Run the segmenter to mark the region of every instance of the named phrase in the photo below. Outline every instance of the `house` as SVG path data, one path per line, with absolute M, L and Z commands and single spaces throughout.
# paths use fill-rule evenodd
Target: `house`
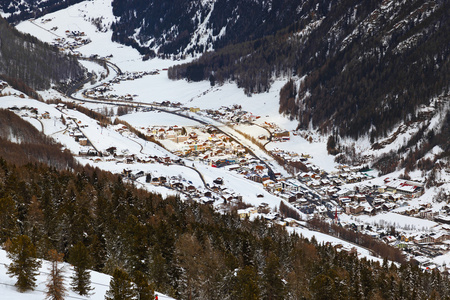
M 186 187 L 186 191 L 190 193 L 193 193 L 197 191 L 198 190 L 194 187 L 196 186 L 190 185 Z
M 346 208 L 346 213 L 349 214 L 359 214 L 363 212 L 365 208 L 363 205 L 347 205 Z
M 398 239 L 393 236 L 389 235 L 384 237 L 383 236 L 383 240 L 387 243 L 390 244 L 396 242 L 397 240 Z
M 396 179 L 385 182 L 386 186 L 386 191 L 389 191 L 393 193 L 397 193 L 402 194 L 408 197 L 413 198 L 417 197 L 423 194 L 424 190 L 424 186 L 423 183 L 412 181 Z
M 426 243 L 434 243 L 435 241 L 433 237 L 427 234 L 420 234 L 422 235 L 418 235 L 413 238 L 414 243 L 419 243 L 417 244 Z
M 116 152 L 117 148 L 115 147 L 110 147 L 106 149 L 106 152 L 108 152 L 112 155 Z
M 263 181 L 261 175 L 260 175 L 256 173 L 251 173 L 247 175 L 246 174 L 247 179 L 251 180 L 255 182 L 262 183 Z
M 88 144 L 88 139 L 86 138 L 80 138 L 79 140 L 79 144 L 83 146 L 87 146 Z
M 245 209 L 239 209 L 237 212 L 240 218 L 243 219 L 244 219 L 251 216 L 251 215 L 256 213 L 258 212 L 256 208 L 254 207 L 249 207 Z
M 278 131 L 273 134 L 274 138 L 282 139 L 285 140 L 289 140 L 290 138 L 290 132 L 288 131 Z
M 214 180 L 213 179 L 213 183 L 220 185 L 224 184 L 223 183 L 223 179 L 219 177 L 217 178 Z

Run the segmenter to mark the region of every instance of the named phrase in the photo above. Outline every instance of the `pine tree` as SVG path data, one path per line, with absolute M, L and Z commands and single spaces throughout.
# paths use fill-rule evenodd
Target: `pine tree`
M 136 289 L 137 299 L 142 300 L 153 300 L 155 296 L 154 295 L 154 289 L 152 285 L 150 285 L 148 279 L 145 274 L 139 271 L 135 271 L 134 274 L 134 281 L 136 285 Z
M 19 292 L 24 292 L 28 290 L 31 290 L 37 285 L 35 284 L 37 272 L 42 263 L 35 258 L 36 254 L 36 249 L 27 235 L 21 235 L 6 242 L 7 257 L 12 260 L 11 264 L 8 267 L 7 273 L 12 277 L 17 275 L 17 281 L 15 285 L 18 288 Z
M 238 271 L 235 280 L 234 286 L 232 291 L 233 299 L 252 300 L 260 299 L 260 292 L 258 287 L 258 283 L 259 279 L 255 270 L 252 266 L 245 266 L 244 268 Z
M 64 254 L 60 253 L 53 249 L 48 251 L 49 258 L 51 265 L 49 271 L 48 281 L 46 285 L 47 289 L 46 295 L 46 299 L 53 300 L 62 300 L 66 294 L 67 291 L 64 285 L 64 278 L 63 276 L 64 272 L 64 268 L 60 265 L 63 261 Z
M 90 275 L 88 269 L 91 268 L 91 258 L 87 249 L 82 242 L 79 242 L 69 250 L 69 261 L 74 267 L 74 275 L 70 278 L 72 279 L 71 286 L 74 291 L 81 295 L 89 295 L 89 293 L 92 289 L 90 285 L 91 284 Z
M 105 298 L 107 300 L 127 300 L 134 299 L 135 294 L 133 288 L 130 278 L 127 272 L 121 269 L 116 268 L 113 274 L 112 278 L 110 282 L 110 288 L 107 292 Z
M 284 284 L 281 277 L 280 270 L 279 258 L 274 254 L 270 253 L 266 261 L 266 265 L 263 272 L 263 288 L 262 295 L 263 293 L 263 298 L 268 300 L 273 299 L 284 299 L 285 289 Z
M 18 214 L 16 206 L 12 197 L 8 196 L 9 197 L 0 198 L 0 225 L 1 223 L 0 232 L 0 242 L 3 242 L 17 234 L 18 230 Z

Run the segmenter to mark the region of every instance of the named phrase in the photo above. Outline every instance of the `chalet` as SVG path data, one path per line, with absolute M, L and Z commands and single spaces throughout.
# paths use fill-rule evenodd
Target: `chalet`
M 97 156 L 99 155 L 97 151 L 95 149 L 91 148 L 92 149 L 88 149 L 87 154 L 89 156 Z
M 290 132 L 288 131 L 278 131 L 280 132 L 276 132 L 273 134 L 274 138 L 279 139 L 285 140 L 289 140 L 290 138 Z
M 435 240 L 435 242 L 441 242 L 446 241 L 450 239 L 450 234 L 446 232 L 438 232 L 433 236 Z
M 386 243 L 391 244 L 391 243 L 395 243 L 397 240 L 394 236 L 389 235 L 384 237 L 383 238 L 383 239 Z
M 83 156 L 87 156 L 88 154 L 88 150 L 86 149 L 82 149 L 79 151 L 79 155 Z
M 122 174 L 122 175 L 126 177 L 130 177 L 132 172 L 131 170 L 127 169 L 123 169 Z
M 426 219 L 433 220 L 438 214 L 438 212 L 433 211 L 430 209 L 419 209 L 419 216 Z
M 186 191 L 190 193 L 196 192 L 198 190 L 194 187 L 196 186 L 190 185 L 186 187 Z
M 405 195 L 405 196 L 413 198 L 422 195 L 424 191 L 423 187 L 424 187 L 423 183 L 411 181 L 396 179 L 388 181 L 385 180 L 386 187 L 386 191 L 389 191 L 393 193 L 397 193 Z
M 351 203 L 351 199 L 348 197 L 339 197 L 339 199 L 338 199 L 341 206 L 344 206 L 350 203 Z
M 393 203 L 385 203 L 380 207 L 385 211 L 389 211 L 397 207 L 397 205 Z
M 237 212 L 240 218 L 243 219 L 244 219 L 251 216 L 253 214 L 257 213 L 257 209 L 253 207 L 248 207 L 250 208 L 243 209 L 239 209 Z
M 446 215 L 439 215 L 437 216 L 436 216 L 434 220 L 438 222 L 440 222 L 446 224 L 450 224 L 450 216 Z
M 263 182 L 262 177 L 262 176 L 256 173 L 251 173 L 247 175 L 246 174 L 247 179 L 251 180 L 255 182 L 261 183 Z
M 73 136 L 75 140 L 75 141 L 79 142 L 80 139 L 85 138 L 84 134 L 79 131 L 78 132 L 74 132 L 73 135 Z
M 112 155 L 114 155 L 117 149 L 116 147 L 110 147 L 105 150 L 110 153 Z
M 422 235 L 418 235 L 413 238 L 414 243 L 418 244 L 427 243 L 434 243 L 435 241 L 435 239 L 431 236 L 428 234 L 420 234 Z
M 80 145 L 85 146 L 89 145 L 88 144 L 88 139 L 86 138 L 81 138 L 78 140 Z
M 347 205 L 346 208 L 346 213 L 349 214 L 353 214 L 353 215 L 362 213 L 364 211 L 365 207 L 362 205 Z
M 223 179 L 219 177 L 214 180 L 213 181 L 214 184 L 222 185 L 223 183 Z

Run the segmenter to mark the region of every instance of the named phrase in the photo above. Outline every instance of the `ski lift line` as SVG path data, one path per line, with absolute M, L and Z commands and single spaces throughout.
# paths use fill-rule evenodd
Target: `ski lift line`
M 67 295 L 65 295 L 65 298 L 76 299 L 78 299 L 85 300 L 89 298 L 83 298 L 75 296 Z M 8 286 L 13 287 L 15 287 L 15 285 L 6 283 L 0 282 L 0 285 Z M 45 294 L 46 293 L 48 292 L 40 289 L 33 289 L 33 291 L 41 292 Z

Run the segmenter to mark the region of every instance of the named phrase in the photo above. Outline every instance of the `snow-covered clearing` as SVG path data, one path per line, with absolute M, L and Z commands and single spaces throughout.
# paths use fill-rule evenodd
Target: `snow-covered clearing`
M 37 287 L 32 291 L 21 293 L 19 293 L 14 285 L 18 278 L 7 276 L 7 266 L 12 262 L 7 258 L 6 251 L 0 249 L 0 298 L 7 300 L 20 300 L 41 299 L 45 299 L 46 284 L 48 280 L 48 275 L 50 266 L 49 262 L 42 260 L 42 264 L 39 270 L 39 274 L 36 278 Z M 67 295 L 64 299 L 82 299 L 101 300 L 105 299 L 106 292 L 109 288 L 109 284 L 111 277 L 107 275 L 93 271 L 90 272 L 91 276 L 91 285 L 92 289 L 90 297 L 81 296 L 77 294 L 70 289 L 71 276 L 73 276 L 73 268 L 68 264 L 64 263 L 64 283 L 68 291 Z M 158 293 L 157 292 L 159 299 L 169 300 L 174 298 Z

